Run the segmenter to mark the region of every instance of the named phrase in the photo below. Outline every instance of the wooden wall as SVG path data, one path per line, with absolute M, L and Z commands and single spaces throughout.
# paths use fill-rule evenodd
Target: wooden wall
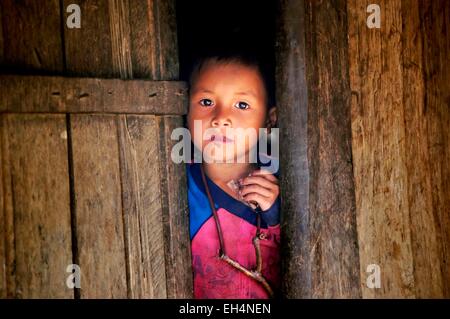
M 67 76 L 63 77 L 26 77 L 2 76 L 0 127 L 1 144 L 0 199 L 0 297 L 26 298 L 47 297 L 76 298 L 180 298 L 192 296 L 192 286 L 184 167 L 172 163 L 170 156 L 172 128 L 183 126 L 181 115 L 186 113 L 187 93 L 185 83 L 170 82 L 178 78 L 178 63 L 174 3 L 170 1 L 137 2 L 132 0 L 22 1 L 1 0 L 0 62 L 3 72 Z M 66 7 L 73 2 L 81 6 L 81 29 L 66 29 Z M 81 289 L 66 288 L 66 266 L 73 263 L 81 266 Z M 84 77 L 129 79 L 128 81 L 82 78 Z M 132 80 L 138 78 L 155 81 Z
M 450 297 L 450 128 L 449 30 L 450 1 L 391 0 L 369 1 L 337 1 L 288 0 L 280 2 L 280 18 L 277 51 L 277 100 L 280 115 L 283 211 L 282 222 L 284 240 L 283 250 L 284 294 L 292 298 L 315 297 L 410 298 Z M 366 23 L 368 4 L 377 3 L 381 9 L 381 28 L 369 29 Z M 369 288 L 366 281 L 372 273 L 366 268 L 373 264 L 380 266 L 381 287 Z M 354 171 L 349 175 L 347 170 L 349 163 Z
M 362 279 L 367 277 L 366 268 L 368 264 L 378 264 L 381 268 L 381 289 L 368 289 L 364 280 L 361 284 L 364 297 L 410 297 L 415 298 L 450 297 L 450 95 L 450 46 L 450 3 L 446 1 L 434 1 L 394 0 L 376 1 L 381 7 L 381 29 L 368 29 L 365 23 L 368 14 L 364 11 L 372 1 L 350 0 L 348 4 L 350 73 L 352 96 L 352 142 Z

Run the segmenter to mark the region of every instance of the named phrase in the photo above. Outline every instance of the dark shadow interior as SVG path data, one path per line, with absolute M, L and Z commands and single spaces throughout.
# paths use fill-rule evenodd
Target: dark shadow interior
M 275 53 L 276 8 L 276 1 L 272 0 L 268 1 L 231 0 L 210 1 L 200 0 L 194 1 L 176 0 L 180 72 L 180 79 L 187 82 L 191 69 L 197 58 L 206 55 L 219 52 L 235 52 L 252 55 L 262 62 L 268 81 L 270 92 L 273 96 L 274 86 Z

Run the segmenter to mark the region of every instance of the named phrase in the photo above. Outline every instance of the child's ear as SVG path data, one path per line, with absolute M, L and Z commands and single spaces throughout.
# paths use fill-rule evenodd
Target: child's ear
M 274 106 L 269 109 L 267 118 L 266 122 L 266 126 L 269 131 L 269 133 L 271 128 L 276 126 L 277 122 L 277 108 Z

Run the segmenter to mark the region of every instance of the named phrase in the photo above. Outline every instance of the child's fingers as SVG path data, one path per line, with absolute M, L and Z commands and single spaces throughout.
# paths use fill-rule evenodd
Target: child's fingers
M 243 178 L 241 182 L 241 185 L 244 185 L 257 184 L 268 189 L 273 189 L 277 187 L 278 187 L 277 184 L 271 181 L 264 177 L 260 176 L 250 176 Z
M 266 170 L 262 169 L 253 172 L 251 175 L 244 178 L 240 181 L 241 185 L 243 186 L 241 190 L 241 195 L 245 201 L 250 202 L 256 202 L 260 207 L 263 211 L 269 209 L 275 201 L 279 194 L 278 179 Z
M 278 184 L 278 179 L 269 171 L 265 169 L 261 168 L 256 170 L 251 173 L 251 176 L 261 176 L 277 184 Z
M 241 195 L 244 196 L 250 193 L 257 193 L 265 197 L 270 198 L 274 196 L 273 191 L 256 184 L 254 184 L 250 185 L 244 186 L 240 192 Z
M 263 211 L 268 209 L 271 207 L 272 203 L 272 202 L 265 197 L 257 193 L 250 193 L 244 196 L 243 195 L 244 200 L 248 202 L 254 202 L 258 203 L 258 204 Z

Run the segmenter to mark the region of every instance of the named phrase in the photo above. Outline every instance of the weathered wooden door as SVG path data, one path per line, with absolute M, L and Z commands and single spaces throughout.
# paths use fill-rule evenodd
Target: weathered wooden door
M 178 81 L 178 64 L 174 1 L 93 0 L 47 1 L 18 1 L 6 0 L 1 2 L 0 59 L 4 75 L 0 76 L 0 159 L 0 297 L 26 298 L 47 297 L 74 298 L 189 298 L 192 292 L 185 175 L 183 166 L 174 164 L 170 158 L 172 128 L 183 126 L 182 116 L 187 108 L 186 84 Z M 81 28 L 66 27 L 67 7 L 71 4 L 78 4 L 81 10 Z M 66 268 L 72 264 L 79 265 L 81 273 L 81 289 L 70 289 L 66 282 L 71 272 Z M 41 74 L 46 76 L 23 76 L 16 73 Z

